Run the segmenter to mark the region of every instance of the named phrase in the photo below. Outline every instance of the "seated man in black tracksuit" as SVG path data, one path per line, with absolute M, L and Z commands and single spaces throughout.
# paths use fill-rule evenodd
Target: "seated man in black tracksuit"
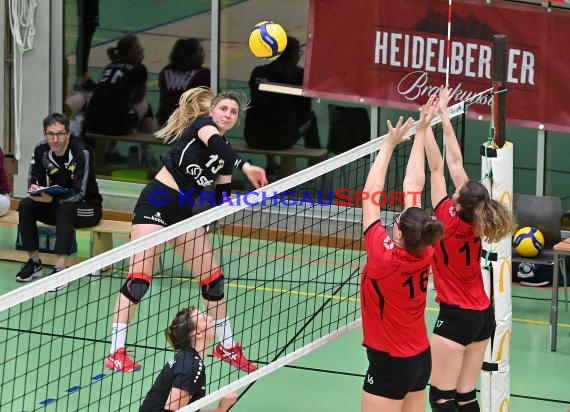
M 67 258 L 70 254 L 74 236 L 74 228 L 97 226 L 102 216 L 102 200 L 95 177 L 93 156 L 90 148 L 80 139 L 70 135 L 68 117 L 58 113 L 53 113 L 46 117 L 43 122 L 45 140 L 39 143 L 35 148 L 28 176 L 29 193 L 35 191 L 42 187 L 57 185 L 67 189 L 66 193 L 53 195 L 44 193 L 40 195 L 31 195 L 21 201 L 18 210 L 22 249 L 28 251 L 29 259 L 16 276 L 17 281 L 26 282 L 42 275 L 42 266 L 39 256 L 39 245 L 37 221 L 56 227 L 56 236 L 55 251 L 57 258 L 53 273 L 60 271 L 67 267 Z

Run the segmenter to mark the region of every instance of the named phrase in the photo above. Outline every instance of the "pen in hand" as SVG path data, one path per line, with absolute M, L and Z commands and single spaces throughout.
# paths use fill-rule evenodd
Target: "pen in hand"
M 33 192 L 38 190 L 42 188 L 39 184 L 39 183 L 36 179 L 35 183 L 33 183 L 31 184 L 29 189 L 28 192 Z

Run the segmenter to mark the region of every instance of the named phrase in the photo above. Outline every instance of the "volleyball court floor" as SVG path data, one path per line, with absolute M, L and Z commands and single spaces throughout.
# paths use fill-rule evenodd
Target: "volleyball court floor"
M 367 364 L 365 352 L 361 344 L 361 331 L 355 330 L 256 382 L 235 407 L 235 411 L 314 411 L 359 411 L 361 388 Z M 570 397 L 567 385 L 570 367 L 570 315 L 561 303 L 559 331 L 558 352 L 550 352 L 548 319 L 551 289 L 513 286 L 513 335 L 511 351 L 511 411 L 570 411 Z M 38 373 L 37 380 L 51 382 L 44 393 L 46 398 L 63 398 L 45 407 L 45 410 L 62 411 L 65 405 L 80 405 L 101 394 L 111 394 L 118 380 L 100 378 L 111 373 L 103 368 L 103 363 L 92 365 L 93 352 L 105 356 L 108 346 L 106 342 L 90 343 L 82 349 L 82 342 L 63 339 L 60 346 L 43 349 L 60 354 L 72 348 L 64 365 L 73 366 L 75 372 L 63 379 L 67 371 L 56 368 Z M 142 340 L 147 329 L 162 330 L 170 320 L 167 315 L 156 316 L 159 297 L 164 293 L 187 304 L 201 304 L 201 302 L 183 302 L 189 280 L 183 277 L 157 276 L 151 291 L 140 305 L 137 317 L 138 323 L 131 331 L 128 344 L 136 345 L 137 333 Z M 171 355 L 163 341 L 152 344 L 134 348 L 146 371 L 144 380 L 137 379 L 137 373 L 122 374 L 120 384 L 132 386 L 129 399 L 111 398 L 112 405 L 99 405 L 98 410 L 118 410 L 117 405 L 132 405 L 119 410 L 136 410 L 137 398 L 143 399 L 153 380 L 148 369 L 158 372 Z M 300 300 L 298 294 L 287 292 L 288 286 L 277 283 L 253 290 L 255 279 L 239 279 L 240 268 L 231 266 L 227 270 L 229 295 L 248 289 L 244 299 L 255 299 L 273 304 L 294 306 Z M 105 290 L 118 290 L 124 280 L 118 277 L 84 278 L 70 284 L 68 293 L 51 301 L 65 311 L 66 302 L 82 301 L 73 297 L 73 293 L 101 293 Z M 114 296 L 112 294 L 92 308 L 85 307 L 84 312 L 96 311 L 99 321 L 85 327 L 106 330 Z M 4 276 L 0 289 L 2 294 L 22 285 L 14 279 L 20 264 L 1 260 L 0 269 Z M 239 302 L 230 306 L 236 335 L 240 336 L 239 327 L 255 321 L 263 310 L 240 316 Z M 433 294 L 430 290 L 426 318 L 429 331 L 435 321 L 437 310 Z M 209 356 L 206 362 L 214 365 L 211 373 L 227 373 L 228 366 Z M 251 359 L 256 359 L 256 345 L 248 346 L 247 338 L 243 336 L 243 344 Z M 330 259 L 320 263 L 329 267 L 346 264 L 342 259 Z M 257 247 L 247 251 L 253 261 L 263 262 L 264 255 L 255 256 Z M 12 236 L 13 227 L 1 227 L 4 241 Z M 222 252 L 229 262 L 233 254 L 244 254 L 236 250 L 226 249 Z M 88 317 L 78 313 L 74 327 L 79 328 Z M 80 254 L 85 252 L 87 239 L 79 235 Z M 301 254 L 293 259 L 314 259 L 315 249 L 309 254 Z M 354 284 L 339 294 L 354 296 Z M 77 282 L 91 282 L 89 288 L 78 288 Z M 64 392 L 72 386 L 82 386 L 80 390 L 70 393 Z M 29 340 L 42 339 L 41 335 L 30 335 Z M 11 348 L 0 348 L 0 353 L 10 353 Z M 90 360 L 82 369 L 82 359 Z M 351 298 L 353 305 L 358 306 L 357 299 Z M 303 316 L 301 308 L 298 313 L 300 320 Z M 292 319 L 283 319 L 284 325 Z M 44 268 L 44 273 L 49 273 L 49 268 Z M 95 383 L 92 377 L 100 377 Z M 279 268 L 274 273 L 278 278 Z M 26 391 L 25 385 L 19 390 Z

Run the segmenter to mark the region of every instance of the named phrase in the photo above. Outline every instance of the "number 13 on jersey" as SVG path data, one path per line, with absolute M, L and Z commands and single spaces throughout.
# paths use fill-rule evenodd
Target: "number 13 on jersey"
M 219 156 L 215 154 L 209 156 L 210 160 L 205 165 L 207 168 L 211 166 L 210 170 L 213 174 L 217 174 L 217 172 L 223 168 L 224 164 L 225 163 L 223 159 L 219 158 Z M 218 165 L 216 166 L 212 166 L 213 163 L 218 160 L 219 159 Z

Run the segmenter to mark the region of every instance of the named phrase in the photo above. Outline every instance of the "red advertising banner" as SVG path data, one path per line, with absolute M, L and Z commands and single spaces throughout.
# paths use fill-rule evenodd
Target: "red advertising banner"
M 305 71 L 304 89 L 309 96 L 416 110 L 440 85 L 445 84 L 447 68 L 447 36 L 448 0 L 312 0 L 309 23 L 309 38 Z M 570 84 L 567 73 L 570 62 L 570 11 L 561 9 L 549 11 L 543 7 L 496 0 L 489 4 L 484 0 L 454 0 L 452 11 L 449 82 L 453 90 L 452 104 L 465 99 L 492 86 L 492 59 L 493 35 L 500 34 L 507 36 L 507 121 L 512 124 L 535 128 L 542 123 L 547 130 L 570 132 Z M 471 115 L 490 114 L 491 98 L 468 109 Z

